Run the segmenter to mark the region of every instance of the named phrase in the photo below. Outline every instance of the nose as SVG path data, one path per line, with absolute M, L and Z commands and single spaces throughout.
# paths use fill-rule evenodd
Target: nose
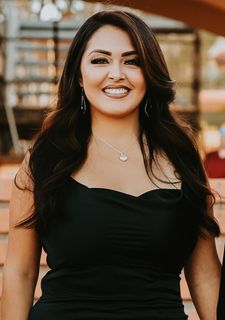
M 109 71 L 108 76 L 109 79 L 117 80 L 124 79 L 125 77 L 124 73 L 122 72 L 120 64 L 116 63 L 112 64 Z

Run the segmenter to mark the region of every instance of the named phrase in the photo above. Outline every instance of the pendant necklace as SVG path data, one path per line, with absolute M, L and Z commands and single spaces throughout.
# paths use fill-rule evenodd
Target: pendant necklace
M 100 140 L 110 147 L 114 150 L 118 152 L 119 154 L 119 160 L 124 162 L 128 160 L 128 156 L 125 153 L 125 152 L 118 149 L 108 142 L 101 138 L 97 135 L 96 134 L 92 136 L 96 137 L 95 136 Z M 138 138 L 134 139 L 137 140 L 137 139 Z M 128 148 L 130 146 L 129 144 Z

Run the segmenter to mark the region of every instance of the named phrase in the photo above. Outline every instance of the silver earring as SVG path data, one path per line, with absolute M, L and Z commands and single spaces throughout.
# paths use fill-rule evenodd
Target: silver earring
M 152 107 L 149 94 L 148 93 L 147 97 L 144 107 L 144 111 L 147 117 L 149 118 L 150 116 L 147 110 L 148 107 L 148 105 L 150 110 Z
M 81 91 L 81 110 L 83 115 L 85 115 L 87 108 L 85 97 L 84 90 L 82 86 Z

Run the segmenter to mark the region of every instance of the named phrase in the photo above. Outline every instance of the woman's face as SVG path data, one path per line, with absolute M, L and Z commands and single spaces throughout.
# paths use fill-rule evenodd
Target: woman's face
M 110 25 L 106 25 L 97 30 L 90 39 L 87 46 L 81 61 L 81 76 L 80 85 L 84 87 L 85 94 L 90 104 L 92 112 L 98 112 L 115 117 L 120 117 L 131 113 L 137 110 L 146 92 L 146 85 L 142 70 L 140 66 L 136 51 L 132 44 L 128 34 L 120 28 Z

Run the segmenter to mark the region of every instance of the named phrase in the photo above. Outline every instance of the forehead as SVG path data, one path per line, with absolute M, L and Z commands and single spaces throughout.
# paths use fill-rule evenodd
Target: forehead
M 105 25 L 97 30 L 92 36 L 87 44 L 86 50 L 86 54 L 96 49 L 101 49 L 112 52 L 124 52 L 128 51 L 133 50 L 135 49 L 130 38 L 130 37 L 127 32 L 120 28 L 112 25 Z

